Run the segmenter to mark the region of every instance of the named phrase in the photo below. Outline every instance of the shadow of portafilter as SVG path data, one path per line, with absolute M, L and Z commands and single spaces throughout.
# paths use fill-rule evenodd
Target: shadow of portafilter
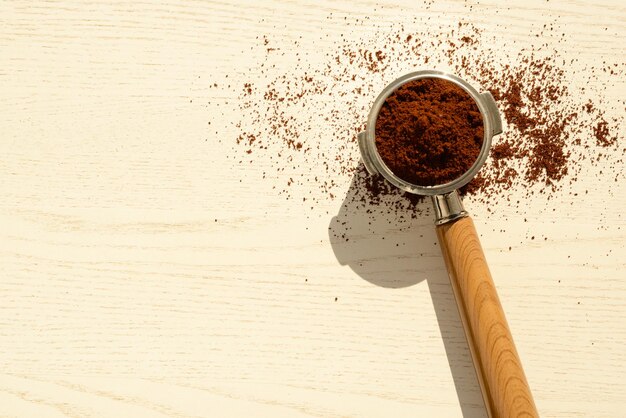
M 458 397 L 464 418 L 484 418 L 486 414 L 481 394 L 454 297 L 437 241 L 429 199 L 411 201 L 398 189 L 386 185 L 383 180 L 371 177 L 361 165 L 356 172 L 338 214 L 332 218 L 328 229 L 329 239 L 335 255 L 340 264 L 349 266 L 360 277 L 377 286 L 400 289 L 426 280 L 432 300 Z M 366 189 L 367 182 L 381 182 L 377 187 L 383 196 L 373 196 Z

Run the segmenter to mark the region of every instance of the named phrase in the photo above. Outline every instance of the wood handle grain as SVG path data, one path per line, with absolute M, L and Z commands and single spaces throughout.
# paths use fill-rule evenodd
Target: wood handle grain
M 487 410 L 490 418 L 539 417 L 516 349 L 472 220 L 467 217 L 451 223 L 438 226 L 437 232 L 473 360 Z

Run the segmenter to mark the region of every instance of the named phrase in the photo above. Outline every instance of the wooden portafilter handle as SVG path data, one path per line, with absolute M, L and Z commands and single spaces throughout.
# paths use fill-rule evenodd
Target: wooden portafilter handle
M 471 217 L 466 216 L 437 226 L 437 233 L 466 335 L 488 414 L 490 418 L 526 418 L 539 417 L 516 349 L 484 255 Z

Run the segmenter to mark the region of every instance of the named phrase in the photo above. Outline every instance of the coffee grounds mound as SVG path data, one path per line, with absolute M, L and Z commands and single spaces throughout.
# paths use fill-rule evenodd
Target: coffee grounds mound
M 423 186 L 431 186 L 443 184 L 453 181 L 469 170 L 479 156 L 483 140 L 483 125 L 482 116 L 477 105 L 471 96 L 461 88 L 445 79 L 429 78 L 409 82 L 401 86 L 388 97 L 379 112 L 376 123 L 375 138 L 377 151 L 389 169 L 398 177 L 412 184 Z
M 623 176 L 623 156 L 626 152 L 618 129 L 624 125 L 623 102 L 607 102 L 606 93 L 625 76 L 625 65 L 623 61 L 587 63 L 563 59 L 559 48 L 568 49 L 567 37 L 556 34 L 558 24 L 548 23 L 525 34 L 525 39 L 537 39 L 536 45 L 524 47 L 495 35 L 487 36 L 479 27 L 463 22 L 435 26 L 423 16 L 401 23 L 375 23 L 368 19 L 351 19 L 348 24 L 364 37 L 344 37 L 321 53 L 317 45 L 294 40 L 259 38 L 256 50 L 261 59 L 239 74 L 238 95 L 235 108 L 240 118 L 230 126 L 214 132 L 221 137 L 235 133 L 231 158 L 240 164 L 263 166 L 263 178 L 273 183 L 277 193 L 288 199 L 299 198 L 313 211 L 319 201 L 343 198 L 346 184 L 352 177 L 351 188 L 358 188 L 360 193 L 348 193 L 347 203 L 366 204 L 369 210 L 415 214 L 421 208 L 420 197 L 408 195 L 389 185 L 379 176 L 367 176 L 361 164 L 355 135 L 362 130 L 372 102 L 385 85 L 408 72 L 431 68 L 444 70 L 463 78 L 480 91 L 490 91 L 496 100 L 504 122 L 504 133 L 494 138 L 490 157 L 475 179 L 462 189 L 463 193 L 486 205 L 488 211 L 506 204 L 519 205 L 519 199 L 536 194 L 575 193 L 569 186 L 590 172 L 581 173 L 582 161 L 591 161 L 598 175 L 617 179 Z M 227 96 L 232 88 L 214 83 L 209 86 Z M 333 23 L 346 22 L 347 17 L 330 14 L 327 19 Z M 219 126 L 224 110 L 215 113 L 212 127 Z M 321 34 L 318 41 L 323 42 L 329 36 Z

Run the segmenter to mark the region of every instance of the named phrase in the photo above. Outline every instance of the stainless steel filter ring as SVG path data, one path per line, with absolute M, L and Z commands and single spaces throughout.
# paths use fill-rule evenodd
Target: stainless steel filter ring
M 495 101 L 489 92 L 479 93 L 467 82 L 456 76 L 441 71 L 431 70 L 424 70 L 411 73 L 397 79 L 388 85 L 375 100 L 368 117 L 366 130 L 358 135 L 359 146 L 364 164 L 368 171 L 373 174 L 378 173 L 400 189 L 411 193 L 423 195 L 443 195 L 464 186 L 475 176 L 488 157 L 491 144 L 492 137 L 502 132 L 502 126 L 500 116 Z M 410 183 L 396 176 L 383 161 L 377 150 L 375 140 L 375 130 L 378 114 L 386 99 L 397 89 L 405 83 L 426 78 L 439 78 L 453 83 L 468 93 L 475 101 L 483 118 L 484 134 L 483 142 L 479 156 L 470 169 L 457 179 L 444 184 L 432 186 L 423 186 Z

